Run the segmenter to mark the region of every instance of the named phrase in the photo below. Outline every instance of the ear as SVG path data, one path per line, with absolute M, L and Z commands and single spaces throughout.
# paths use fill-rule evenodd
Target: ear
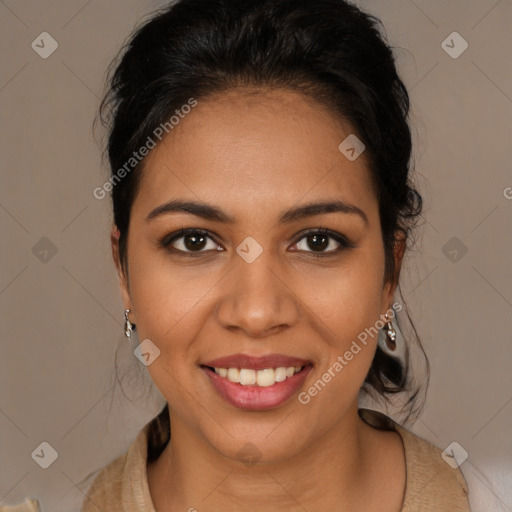
M 132 310 L 130 321 L 136 323 L 134 316 L 130 293 L 128 276 L 124 269 L 120 258 L 119 243 L 120 232 L 116 225 L 113 225 L 111 232 L 111 246 L 113 259 L 118 273 L 121 296 L 124 309 L 128 309 Z
M 391 280 L 385 283 L 382 296 L 382 307 L 384 308 L 384 312 L 388 311 L 393 301 L 395 292 L 398 285 L 400 273 L 404 255 L 405 253 L 407 237 L 405 232 L 401 230 L 397 230 L 395 233 L 393 256 L 395 265 L 394 268 L 394 273 Z

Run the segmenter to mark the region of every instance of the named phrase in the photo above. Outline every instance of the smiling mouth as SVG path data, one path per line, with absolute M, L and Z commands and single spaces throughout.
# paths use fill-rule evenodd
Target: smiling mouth
M 202 366 L 210 371 L 214 372 L 221 377 L 232 383 L 237 383 L 243 386 L 269 387 L 281 382 L 285 381 L 303 370 L 306 366 L 269 368 L 258 370 L 247 368 L 237 368 L 235 367 L 225 368 Z

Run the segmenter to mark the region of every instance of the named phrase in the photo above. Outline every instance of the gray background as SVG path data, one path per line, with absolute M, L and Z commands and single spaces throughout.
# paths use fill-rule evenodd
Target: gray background
M 77 484 L 82 478 L 124 452 L 142 426 L 158 411 L 163 402 L 124 340 L 122 330 L 122 307 L 109 244 L 110 211 L 108 199 L 96 200 L 91 191 L 104 183 L 105 170 L 90 128 L 101 97 L 106 66 L 142 16 L 164 2 L 144 0 L 107 1 L 103 0 L 0 0 L 2 63 L 0 74 L 0 109 L 2 113 L 0 219 L 2 233 L 0 279 L 2 354 L 0 361 L 0 504 L 16 504 L 28 496 L 39 498 L 44 512 L 78 510 L 84 492 Z M 399 69 L 411 94 L 418 182 L 425 201 L 425 221 L 415 252 L 409 255 L 402 276 L 403 291 L 433 367 L 426 411 L 411 429 L 443 449 L 456 440 L 470 455 L 461 467 L 470 485 L 473 511 L 512 511 L 512 264 L 512 174 L 510 166 L 510 136 L 512 124 L 512 4 L 510 0 L 406 0 L 364 1 L 357 2 L 381 18 L 397 55 Z M 58 451 L 58 459 L 47 469 L 40 468 L 30 455 L 44 441 Z M 42 59 L 30 45 L 46 30 L 60 45 L 48 59 Z M 450 57 L 440 44 L 455 30 L 470 44 L 457 59 Z M 114 352 L 119 345 L 119 371 L 128 399 L 114 383 Z

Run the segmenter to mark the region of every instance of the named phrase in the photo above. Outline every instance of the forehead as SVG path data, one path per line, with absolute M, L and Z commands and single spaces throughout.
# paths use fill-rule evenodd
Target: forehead
M 285 90 L 232 90 L 203 99 L 187 114 L 146 158 L 136 202 L 145 210 L 176 197 L 198 198 L 219 204 L 228 203 L 234 211 L 253 212 L 255 208 L 263 209 L 272 204 L 291 204 L 328 197 L 336 197 L 371 208 L 376 201 L 370 173 L 364 153 L 354 161 L 347 159 L 338 148 L 341 142 L 352 133 L 350 125 L 332 113 L 323 105 L 297 92 Z

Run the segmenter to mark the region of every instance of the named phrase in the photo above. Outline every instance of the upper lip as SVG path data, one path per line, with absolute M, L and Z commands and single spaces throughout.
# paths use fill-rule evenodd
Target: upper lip
M 260 356 L 255 356 L 247 354 L 234 354 L 205 362 L 201 365 L 216 368 L 241 368 L 259 370 L 282 367 L 301 367 L 311 363 L 310 361 L 295 357 L 281 354 L 271 354 Z

